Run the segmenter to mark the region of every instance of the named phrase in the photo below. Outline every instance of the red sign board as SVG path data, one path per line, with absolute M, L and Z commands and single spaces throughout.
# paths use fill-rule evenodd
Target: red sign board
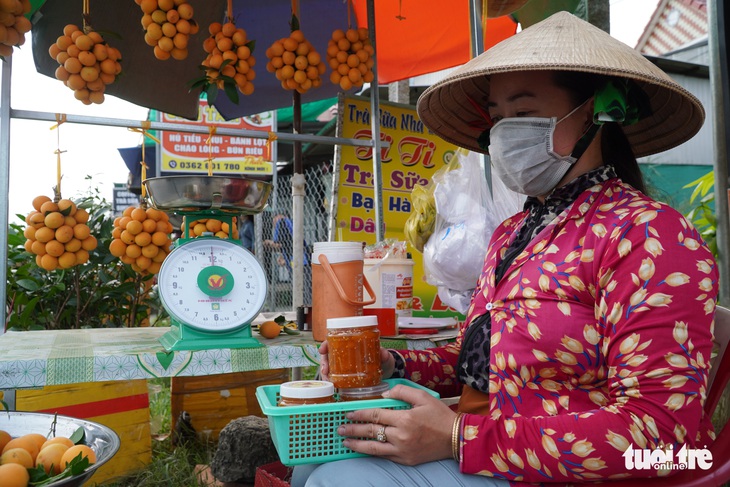
M 189 174 L 194 173 L 207 174 L 209 161 L 213 164 L 212 174 L 228 174 L 269 175 L 273 174 L 274 166 L 272 154 L 275 141 L 270 141 L 266 138 L 258 138 L 243 136 L 235 136 L 164 131 L 160 133 L 160 148 L 157 166 L 161 168 L 161 175 Z M 161 122 L 165 122 L 209 128 L 213 127 L 218 128 L 262 131 L 265 135 L 276 130 L 275 112 L 271 111 L 227 121 L 205 100 L 200 100 L 198 119 L 194 121 L 164 113 L 159 116 Z

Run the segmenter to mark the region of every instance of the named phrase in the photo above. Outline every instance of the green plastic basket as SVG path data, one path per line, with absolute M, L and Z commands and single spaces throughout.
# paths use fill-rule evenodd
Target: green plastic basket
M 337 460 L 366 456 L 343 446 L 343 437 L 337 434 L 337 429 L 341 424 L 353 422 L 344 417 L 347 412 L 364 409 L 378 408 L 399 410 L 412 408 L 410 404 L 399 400 L 382 398 L 357 401 L 347 401 L 321 404 L 281 407 L 277 406 L 279 398 L 279 385 L 266 385 L 257 387 L 256 397 L 263 412 L 268 418 L 272 438 L 282 463 L 288 466 L 329 462 Z M 424 390 L 438 399 L 439 394 L 413 382 L 405 379 L 387 379 L 391 387 L 400 384 Z

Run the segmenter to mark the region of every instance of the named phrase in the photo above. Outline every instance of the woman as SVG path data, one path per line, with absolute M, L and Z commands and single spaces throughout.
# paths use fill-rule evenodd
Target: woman
M 579 482 L 657 475 L 657 470 L 629 470 L 623 454 L 630 448 L 654 450 L 664 446 L 700 448 L 713 441 L 712 425 L 702 411 L 709 368 L 718 274 L 715 261 L 696 230 L 676 211 L 647 197 L 635 157 L 660 152 L 684 142 L 699 130 L 705 113 L 697 100 L 636 52 L 587 23 L 563 11 L 499 44 L 427 90 L 419 100 L 418 111 L 425 124 L 443 138 L 469 149 L 489 152 L 494 173 L 509 187 L 528 196 L 524 211 L 503 222 L 494 232 L 463 329 L 454 344 L 423 351 L 381 351 L 384 377 L 404 377 L 437 390 L 442 396 L 461 395 L 457 413 L 419 391 L 397 385 L 388 395 L 412 404 L 411 410 L 360 410 L 347 415 L 354 422 L 338 428 L 347 447 L 373 456 L 325 464 L 313 470 L 306 485 L 335 485 L 347 471 L 347 485 L 507 485 L 509 481 L 546 482 Z M 326 342 L 321 346 L 323 374 L 328 373 Z M 295 472 L 297 482 L 309 472 Z

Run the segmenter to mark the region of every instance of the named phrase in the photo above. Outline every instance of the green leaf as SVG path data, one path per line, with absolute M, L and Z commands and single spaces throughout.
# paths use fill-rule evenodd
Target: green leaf
M 21 279 L 17 281 L 17 284 L 27 290 L 32 292 L 38 290 L 40 286 L 39 285 L 38 283 L 30 279 Z
M 281 326 L 282 326 L 288 322 L 284 315 L 279 315 L 272 321 L 274 321 Z
M 238 91 L 235 84 L 224 80 L 224 90 L 226 94 L 231 102 L 237 105 L 239 101 Z
M 300 26 L 299 21 L 296 15 L 293 14 L 291 20 L 290 24 L 290 28 L 292 32 L 298 30 L 300 30 Z
M 85 438 L 85 430 L 83 427 L 79 427 L 69 438 L 74 444 L 74 445 L 79 444 L 83 442 Z
M 213 104 L 217 98 L 218 92 L 218 88 L 216 84 L 211 84 L 206 87 L 205 91 L 207 95 L 208 103 Z
M 245 44 L 249 49 L 252 54 L 255 50 L 256 42 L 255 40 L 251 40 Z

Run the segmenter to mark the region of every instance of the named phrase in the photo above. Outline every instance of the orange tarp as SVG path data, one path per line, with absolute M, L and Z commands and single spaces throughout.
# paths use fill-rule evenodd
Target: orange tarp
M 447 2 L 440 0 L 376 0 L 374 7 L 375 15 L 378 82 L 384 84 L 409 78 L 463 64 L 471 58 L 470 22 L 469 1 Z M 487 20 L 484 39 L 485 49 L 516 33 L 517 24 L 508 16 Z M 353 0 L 353 4 L 358 26 L 367 27 L 367 2 L 363 0 Z

